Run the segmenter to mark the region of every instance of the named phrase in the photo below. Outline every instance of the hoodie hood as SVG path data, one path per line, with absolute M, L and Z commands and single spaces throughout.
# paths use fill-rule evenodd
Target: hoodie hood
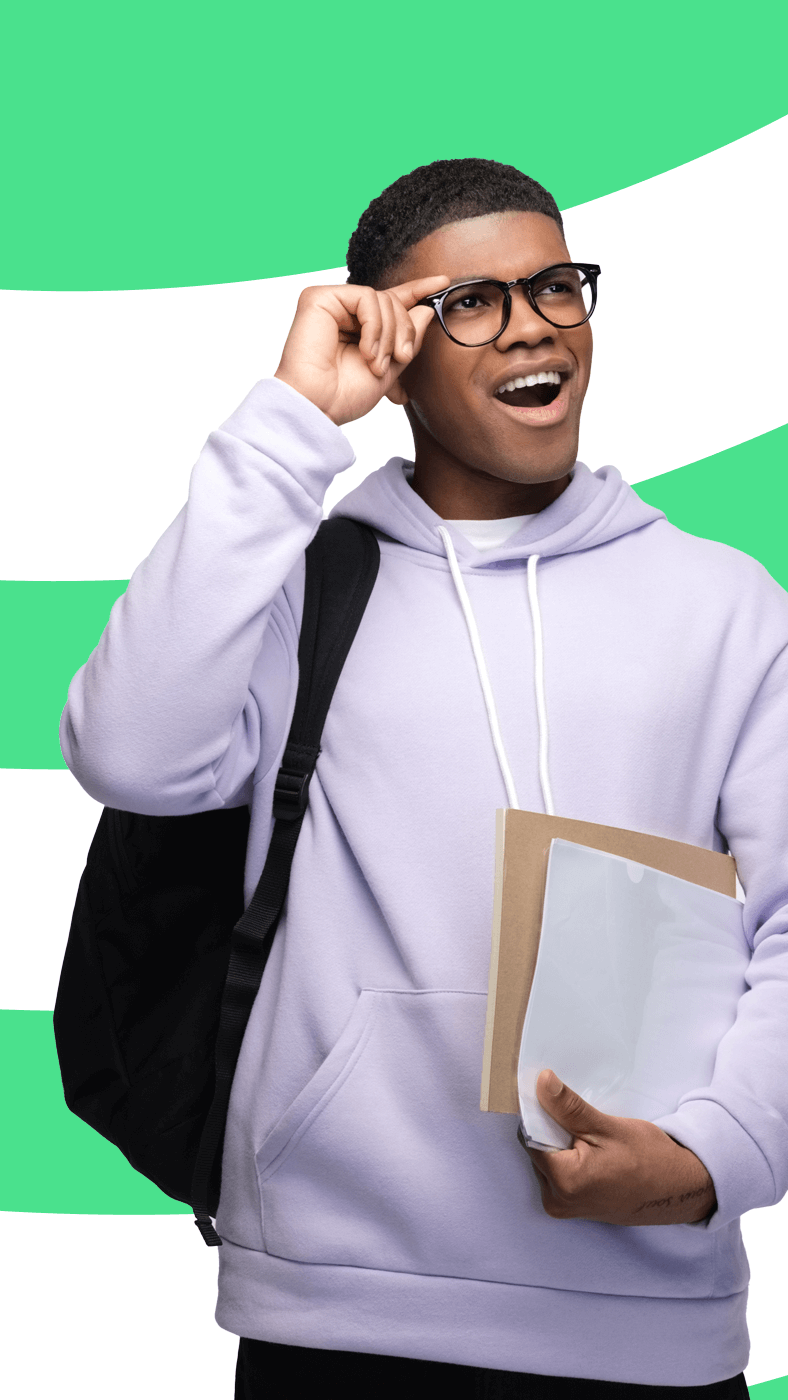
M 612 466 L 592 474 L 585 464 L 576 463 L 569 486 L 552 505 L 526 518 L 519 530 L 500 547 L 480 552 L 462 532 L 441 519 L 408 484 L 414 466 L 401 458 L 394 458 L 341 501 L 332 514 L 357 519 L 402 544 L 446 559 L 466 622 L 470 644 L 485 704 L 491 737 L 510 807 L 520 806 L 499 723 L 497 709 L 473 606 L 462 576 L 462 566 L 481 569 L 500 562 L 527 558 L 529 606 L 532 620 L 535 695 L 538 718 L 540 783 L 546 813 L 554 812 L 548 757 L 548 720 L 545 694 L 541 611 L 535 574 L 539 559 L 578 552 L 612 540 L 663 517 L 663 513 L 643 503 Z
M 331 514 L 359 520 L 402 544 L 445 559 L 445 548 L 438 529 L 449 528 L 459 561 L 479 568 L 496 562 L 522 559 L 533 553 L 548 557 L 578 552 L 610 541 L 664 517 L 663 512 L 643 502 L 612 466 L 603 467 L 593 474 L 584 463 L 576 462 L 569 486 L 554 503 L 526 519 L 520 529 L 501 546 L 480 552 L 460 531 L 449 526 L 421 499 L 408 483 L 413 464 L 397 456 L 369 476 L 337 504 Z

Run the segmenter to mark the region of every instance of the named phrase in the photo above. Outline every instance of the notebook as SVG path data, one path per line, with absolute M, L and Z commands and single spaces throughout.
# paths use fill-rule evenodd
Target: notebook
M 735 899 L 735 864 L 732 857 L 657 836 L 512 809 L 498 813 L 495 907 L 480 1107 L 488 1111 L 519 1113 L 529 1099 L 528 1074 L 534 1079 L 541 1065 L 535 1055 L 533 1037 L 551 1027 L 552 1040 L 540 1042 L 544 1052 L 556 1055 L 579 1022 L 578 1007 L 589 1006 L 588 962 L 595 970 L 595 997 L 601 986 L 615 1002 L 617 977 L 627 968 L 635 979 L 640 1010 L 619 1011 L 616 1026 L 631 1028 L 645 1015 L 648 989 L 666 968 L 667 948 L 703 927 L 707 946 L 715 930 L 721 930 L 723 962 L 736 946 L 736 971 L 728 970 L 725 1016 L 734 1016 L 749 955 L 741 926 L 741 907 Z M 628 1112 L 629 1116 L 656 1117 L 670 1110 L 664 1087 L 655 1097 L 653 1079 L 632 1080 L 633 1050 L 622 1051 L 623 1058 L 596 1090 L 587 1077 L 579 1084 L 558 1061 L 548 1064 L 575 1089 L 607 1112 Z M 539 977 L 544 1014 L 534 1011 L 519 1088 L 520 1049 L 543 936 L 545 953 Z M 636 915 L 640 921 L 638 938 L 625 940 L 614 956 L 615 943 L 607 934 L 611 907 L 619 910 L 625 931 Z M 556 940 L 568 912 L 560 902 L 573 889 L 580 889 L 563 943 Z M 720 1019 L 704 1036 L 714 1051 L 722 1033 Z M 538 1116 L 534 1120 L 535 1140 L 544 1141 L 545 1124 Z M 648 1002 L 649 1025 L 657 1026 L 655 1002 Z M 660 894 L 654 881 L 660 875 L 672 877 Z M 681 1053 L 690 1076 L 700 1071 Z M 681 1092 L 700 1085 L 682 1081 Z M 586 1063 L 594 1051 L 585 1045 Z

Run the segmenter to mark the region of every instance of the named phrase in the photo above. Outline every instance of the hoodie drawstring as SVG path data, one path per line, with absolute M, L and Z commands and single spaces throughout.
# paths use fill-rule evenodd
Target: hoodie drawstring
M 527 578 L 529 602 L 531 610 L 534 651 L 534 679 L 539 732 L 539 773 L 545 811 L 548 815 L 554 815 L 554 809 L 548 763 L 548 724 L 544 683 L 544 658 L 542 624 L 537 585 L 537 564 L 540 556 L 535 554 L 529 556 L 527 564 Z
M 478 628 L 449 532 L 443 527 L 438 527 L 438 533 L 442 540 L 452 577 L 465 619 L 485 703 L 491 735 L 506 791 L 508 804 L 512 809 L 520 806 L 502 738 L 493 694 L 485 661 Z M 528 558 L 527 574 L 529 603 L 532 616 L 534 647 L 534 674 L 539 732 L 539 772 L 545 810 L 550 815 L 554 815 L 554 809 L 548 769 L 548 732 L 544 685 L 544 669 L 542 627 L 536 579 L 536 566 L 540 556 L 534 554 Z

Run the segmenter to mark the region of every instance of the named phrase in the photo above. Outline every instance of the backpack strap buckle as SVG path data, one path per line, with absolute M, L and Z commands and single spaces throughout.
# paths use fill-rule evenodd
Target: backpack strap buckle
M 283 756 L 283 760 L 278 772 L 274 788 L 273 801 L 273 815 L 276 820 L 294 820 L 302 816 L 308 804 L 308 788 L 319 752 L 319 748 L 288 745 Z

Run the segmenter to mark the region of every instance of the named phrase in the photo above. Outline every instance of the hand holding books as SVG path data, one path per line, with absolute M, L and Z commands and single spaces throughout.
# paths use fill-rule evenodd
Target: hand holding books
M 750 955 L 734 893 L 735 865 L 729 856 L 658 837 L 517 810 L 499 813 L 495 913 L 481 1103 L 482 1109 L 520 1114 L 519 1138 L 536 1171 L 545 1212 L 555 1219 L 578 1218 L 618 1225 L 663 1225 L 700 1222 L 716 1209 L 715 1185 L 702 1161 L 649 1120 L 674 1111 L 684 1092 L 711 1083 L 718 1043 L 734 1021 Z M 582 1087 L 585 1097 L 562 1082 L 551 1066 Z
M 717 1206 L 712 1178 L 698 1157 L 647 1120 L 620 1117 L 600 1112 L 561 1082 L 551 1070 L 543 1070 L 537 1080 L 537 1095 L 545 1111 L 574 1137 L 572 1147 L 550 1153 L 526 1147 L 538 1178 L 545 1212 L 554 1219 L 585 1219 L 609 1224 L 635 1226 L 692 1223 L 705 1219 Z

